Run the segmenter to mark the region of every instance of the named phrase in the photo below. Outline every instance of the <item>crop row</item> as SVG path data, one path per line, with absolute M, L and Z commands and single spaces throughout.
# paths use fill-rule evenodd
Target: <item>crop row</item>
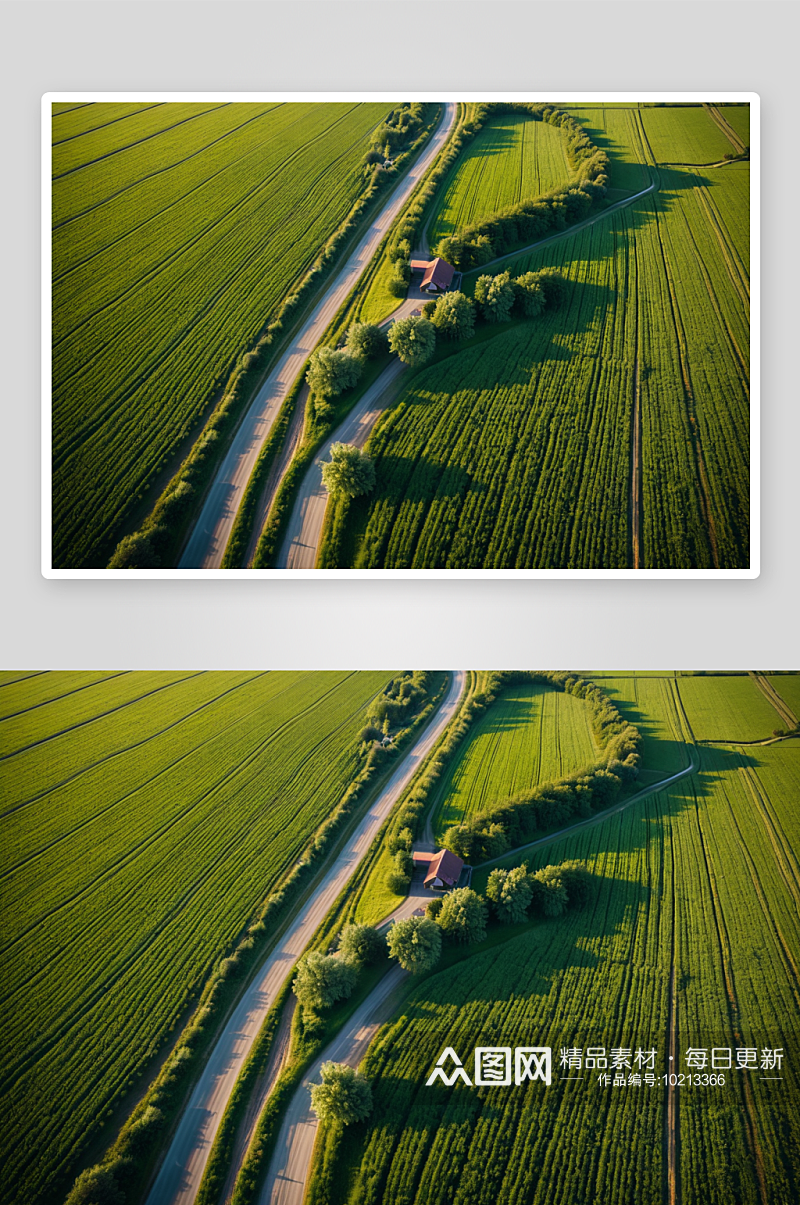
M 125 708 L 1 763 L 5 782 L 12 783 L 18 758 L 27 759 L 29 800 L 4 819 L 4 846 L 11 860 L 4 875 L 3 1071 L 0 1084 L 7 1124 L 2 1178 L 10 1200 L 36 1201 L 58 1183 L 113 1107 L 140 1076 L 203 983 L 211 968 L 276 884 L 293 867 L 362 766 L 357 737 L 368 701 L 386 685 L 387 673 L 243 675 L 207 674 L 170 687 L 149 698 L 158 713 L 154 722 L 143 703 L 132 703 L 129 730 L 125 731 Z M 33 756 L 46 768 L 49 745 L 73 745 L 72 773 L 39 795 Z M 179 694 L 184 717 L 176 715 Z
M 559 128 L 542 121 L 537 121 L 517 112 L 495 117 L 478 133 L 442 188 L 441 200 L 430 222 L 429 241 L 433 247 L 444 237 L 462 227 L 530 197 L 539 195 L 567 181 L 572 173 L 566 157 L 564 136 Z
M 218 391 L 241 351 L 254 341 L 280 303 L 348 213 L 366 182 L 360 163 L 370 133 L 386 106 L 337 104 L 322 106 L 282 106 L 253 114 L 251 106 L 228 106 L 66 175 L 56 186 L 56 213 L 90 209 L 54 230 L 54 553 L 56 564 L 105 564 L 126 519 Z
M 498 799 L 516 795 L 544 782 L 556 780 L 574 771 L 593 764 L 598 759 L 598 749 L 591 732 L 591 715 L 584 702 L 572 695 L 537 684 L 519 684 L 508 689 L 475 725 L 470 739 L 444 779 L 434 820 L 434 826 L 438 836 L 448 827 Z
M 396 406 L 377 427 L 369 444 L 377 469 L 377 489 L 368 503 L 352 509 L 363 530 L 356 565 L 366 567 L 620 567 L 631 564 L 630 490 L 632 423 L 638 389 L 642 430 L 641 450 L 643 565 L 656 567 L 745 566 L 749 555 L 749 442 L 747 208 L 740 164 L 706 178 L 688 170 L 660 170 L 660 191 L 542 251 L 521 255 L 509 265 L 512 273 L 552 266 L 574 283 L 568 302 L 561 309 L 460 350 L 417 374 Z M 669 114 L 675 124 L 682 109 Z
M 537 851 L 534 867 L 577 857 L 593 872 L 596 885 L 591 905 L 556 922 L 540 921 L 503 944 L 490 943 L 423 981 L 372 1044 L 363 1069 L 372 1080 L 375 1108 L 367 1127 L 347 1153 L 351 1201 L 412 1205 L 431 1202 L 572 1205 L 661 1199 L 666 1184 L 664 1087 L 600 1087 L 589 1069 L 560 1072 L 556 1054 L 561 1047 L 655 1047 L 657 1075 L 673 1069 L 668 1060 L 669 1002 L 673 960 L 676 986 L 674 1012 L 680 1072 L 687 1048 L 743 1048 L 783 1050 L 781 1082 L 762 1080 L 765 1071 L 729 1072 L 722 1087 L 677 1089 L 679 1178 L 683 1200 L 791 1203 L 800 1186 L 797 1044 L 800 869 L 795 851 L 800 834 L 793 801 L 800 791 L 800 760 L 796 745 L 785 744 L 747 753 L 734 749 L 703 750 L 700 772 L 599 825 Z M 500 1088 L 424 1086 L 445 1046 L 452 1046 L 469 1069 L 473 1049 L 477 1046 L 552 1046 L 556 1055 L 553 1085 Z M 673 688 L 658 681 L 654 698 Z M 644 724 L 651 716 L 639 698 Z M 584 1078 L 561 1084 L 564 1074 Z

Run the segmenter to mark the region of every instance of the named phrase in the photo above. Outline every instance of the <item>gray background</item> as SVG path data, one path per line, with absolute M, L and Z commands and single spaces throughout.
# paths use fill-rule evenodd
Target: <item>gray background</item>
M 4 282 L 0 295 L 4 355 L 2 492 L 4 589 L 0 665 L 5 668 L 177 667 L 504 666 L 651 668 L 796 668 L 800 663 L 798 511 L 798 268 L 797 259 L 798 133 L 796 79 L 797 5 L 792 3 L 525 3 L 395 2 L 193 3 L 0 3 L 4 56 L 2 217 Z M 39 119 L 41 94 L 48 90 L 206 90 L 481 90 L 748 90 L 761 95 L 763 143 L 762 508 L 762 574 L 756 581 L 64 581 L 47 581 L 40 576 Z

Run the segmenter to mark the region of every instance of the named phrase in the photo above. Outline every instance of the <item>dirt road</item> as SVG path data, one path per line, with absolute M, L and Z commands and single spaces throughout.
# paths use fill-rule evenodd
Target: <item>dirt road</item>
M 302 1205 L 318 1123 L 310 1107 L 310 1085 L 321 1081 L 321 1064 L 329 1060 L 356 1067 L 361 1061 L 373 1037 L 393 1012 L 393 994 L 408 974 L 396 965 L 385 976 L 356 1012 L 346 1026 L 312 1066 L 293 1095 L 283 1119 L 265 1183 L 259 1198 L 259 1205 Z
M 320 300 L 263 384 L 237 432 L 230 448 L 216 475 L 179 563 L 180 569 L 219 568 L 242 497 L 261 448 L 270 431 L 282 404 L 302 367 L 342 303 L 370 262 L 380 242 L 405 202 L 440 150 L 456 119 L 456 103 L 448 103 L 441 123 L 418 160 L 394 190 L 345 263 L 337 272 Z
M 368 850 L 378 830 L 412 776 L 455 713 L 465 682 L 465 671 L 455 671 L 446 696 L 433 719 L 406 754 L 325 875 L 317 890 L 301 909 L 244 994 L 213 1049 L 176 1130 L 149 1195 L 147 1205 L 192 1205 L 221 1119 L 236 1080 L 266 1014 L 315 931 Z

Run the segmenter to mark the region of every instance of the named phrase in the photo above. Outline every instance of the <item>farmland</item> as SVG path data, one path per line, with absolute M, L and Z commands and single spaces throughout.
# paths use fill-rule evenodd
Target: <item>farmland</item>
M 461 756 L 456 758 L 441 787 L 434 822 L 434 830 L 437 837 L 450 825 L 496 801 L 588 766 L 598 760 L 599 752 L 591 732 L 591 713 L 581 699 L 537 684 L 520 684 L 508 689 L 476 724 Z
M 749 565 L 749 165 L 743 161 L 717 168 L 666 167 L 666 163 L 711 162 L 734 149 L 704 109 L 574 109 L 592 138 L 607 132 L 612 201 L 653 179 L 656 191 L 538 250 L 526 251 L 488 271 L 557 269 L 571 284 L 565 303 L 538 318 L 480 330 L 470 341 L 440 349 L 431 364 L 410 374 L 401 398 L 383 414 L 368 444 L 377 468 L 377 486 L 370 498 L 350 505 L 344 542 L 346 563 L 359 568 L 743 568 Z M 464 290 L 473 288 L 477 270 L 465 279 Z
M 197 429 L 239 358 L 276 315 L 281 304 L 346 217 L 367 184 L 361 164 L 371 133 L 388 111 L 387 104 L 205 104 L 168 104 L 55 106 L 53 118 L 53 563 L 57 566 L 104 567 L 118 540 L 156 496 L 148 493 Z
M 531 869 L 577 857 L 591 870 L 595 882 L 589 903 L 560 917 L 490 930 L 488 939 L 464 952 L 451 948 L 440 967 L 416 985 L 372 1043 L 362 1069 L 373 1082 L 374 1114 L 339 1150 L 338 1161 L 328 1174 L 332 1201 L 389 1205 L 495 1205 L 626 1203 L 632 1200 L 791 1205 L 800 1194 L 800 1085 L 796 1057 L 800 1003 L 800 871 L 797 802 L 800 797 L 800 743 L 796 739 L 765 747 L 696 747 L 697 772 L 611 817 L 529 853 Z M 621 709 L 636 709 L 654 748 L 658 740 L 692 745 L 677 689 L 711 680 L 722 712 L 718 729 L 708 718 L 708 740 L 723 739 L 736 714 L 744 731 L 757 719 L 741 677 L 672 679 L 621 674 L 599 678 Z M 724 1085 L 666 1089 L 663 1083 L 603 1085 L 589 1068 L 562 1070 L 558 1058 L 562 1047 L 583 1057 L 588 1047 L 656 1049 L 655 1073 L 687 1072 L 687 1049 L 756 1050 L 750 1071 L 727 1070 Z M 452 1046 L 471 1074 L 473 1047 L 552 1046 L 554 1084 L 511 1087 L 424 1086 L 444 1047 Z M 761 1070 L 764 1049 L 784 1051 L 780 1070 Z M 473 885 L 482 891 L 487 873 L 476 873 Z M 673 1032 L 677 1066 L 667 1059 Z M 675 1164 L 667 1155 L 675 1133 Z
M 566 182 L 572 174 L 566 157 L 564 137 L 557 127 L 513 113 L 492 118 L 480 132 L 441 187 L 441 199 L 430 221 L 429 240 L 432 247 L 442 238 L 462 227 L 526 198 L 538 195 Z
M 3 799 L 2 835 L 4 1048 L 1 1096 L 6 1121 L 2 1178 L 6 1199 L 25 1203 L 53 1199 L 83 1153 L 148 1068 L 218 962 L 278 883 L 294 866 L 364 763 L 357 736 L 370 700 L 387 685 L 389 673 L 164 673 L 35 675 L 0 684 Z

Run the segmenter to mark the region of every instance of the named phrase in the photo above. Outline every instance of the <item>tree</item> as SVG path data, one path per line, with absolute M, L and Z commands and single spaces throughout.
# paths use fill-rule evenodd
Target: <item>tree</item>
M 588 901 L 592 887 L 592 875 L 583 864 L 577 861 L 572 860 L 560 863 L 560 881 L 566 890 L 570 907 L 581 907 Z
M 529 881 L 532 892 L 532 903 L 535 909 L 539 911 L 548 918 L 558 917 L 565 911 L 568 904 L 568 897 L 567 890 L 561 880 L 559 866 L 550 865 L 537 871 Z
M 485 902 L 473 889 L 466 887 L 453 890 L 446 895 L 442 908 L 437 918 L 437 923 L 448 938 L 465 943 L 472 943 L 484 940 L 486 933 L 487 910 Z
M 348 352 L 360 360 L 366 360 L 388 350 L 388 338 L 385 331 L 379 325 L 368 323 L 355 323 L 347 331 L 346 344 Z
M 366 1120 L 372 1110 L 372 1090 L 370 1082 L 353 1068 L 344 1064 L 329 1061 L 322 1064 L 321 1071 L 322 1083 L 311 1087 L 311 1105 L 320 1121 L 331 1122 L 348 1125 Z
M 522 923 L 526 918 L 533 894 L 525 867 L 520 866 L 509 870 L 498 868 L 490 873 L 486 891 L 487 897 L 492 903 L 498 919 L 504 923 Z
M 423 364 L 429 360 L 435 351 L 436 334 L 434 325 L 426 318 L 413 316 L 393 322 L 389 332 L 389 340 L 390 348 L 402 361 L 415 367 Z
M 116 1180 L 110 1167 L 101 1165 L 87 1169 L 78 1176 L 67 1199 L 67 1205 L 117 1205 L 124 1200 L 124 1194 L 119 1190 Z
M 406 848 L 400 848 L 394 854 L 392 867 L 387 880 L 387 884 L 390 890 L 396 894 L 406 894 L 410 885 L 413 872 L 413 859 Z
M 441 896 L 437 896 L 427 902 L 425 910 L 425 917 L 435 921 L 443 908 L 444 901 Z
M 546 298 L 544 290 L 539 283 L 538 274 L 533 272 L 528 272 L 515 279 L 513 283 L 516 289 L 518 306 L 524 316 L 530 318 L 539 316 L 546 306 Z
M 438 333 L 446 338 L 454 340 L 466 340 L 474 334 L 475 314 L 474 305 L 470 299 L 461 292 L 449 292 L 438 298 L 431 320 Z
M 352 993 L 357 977 L 357 967 L 338 957 L 324 955 L 313 950 L 304 957 L 298 965 L 296 977 L 293 982 L 294 993 L 298 1000 L 304 1007 L 314 1011 L 329 1007 L 338 1000 L 348 998 Z
M 375 484 L 375 468 L 370 456 L 353 445 L 337 442 L 331 446 L 331 461 L 322 463 L 322 479 L 326 489 L 330 495 L 352 498 L 373 491 Z
M 345 926 L 340 935 L 339 948 L 339 957 L 358 966 L 362 966 L 377 962 L 386 954 L 386 939 L 374 928 L 365 924 L 350 924 Z
M 436 310 L 437 301 L 433 299 L 430 299 L 423 304 L 422 311 L 423 316 L 430 319 Z
M 441 931 L 437 923 L 427 918 L 413 917 L 398 921 L 391 927 L 388 936 L 389 955 L 396 959 L 403 968 L 415 974 L 431 970 L 439 960 L 441 952 Z
M 538 282 L 545 295 L 546 304 L 549 309 L 557 309 L 567 297 L 569 290 L 569 282 L 556 270 L 544 270 L 537 273 Z
M 158 529 L 135 532 L 123 538 L 118 545 L 108 565 L 109 568 L 133 569 L 158 567 L 161 563 L 160 557 L 153 546 L 152 540 Z
M 475 287 L 475 298 L 481 306 L 482 313 L 485 319 L 490 322 L 502 322 L 509 321 L 516 294 L 509 273 L 506 271 L 496 276 L 485 275 L 478 278 Z
M 314 351 L 311 356 L 308 370 L 306 374 L 306 380 L 315 395 L 326 398 L 337 395 L 356 384 L 360 377 L 362 370 L 361 360 L 346 350 L 323 346 Z

